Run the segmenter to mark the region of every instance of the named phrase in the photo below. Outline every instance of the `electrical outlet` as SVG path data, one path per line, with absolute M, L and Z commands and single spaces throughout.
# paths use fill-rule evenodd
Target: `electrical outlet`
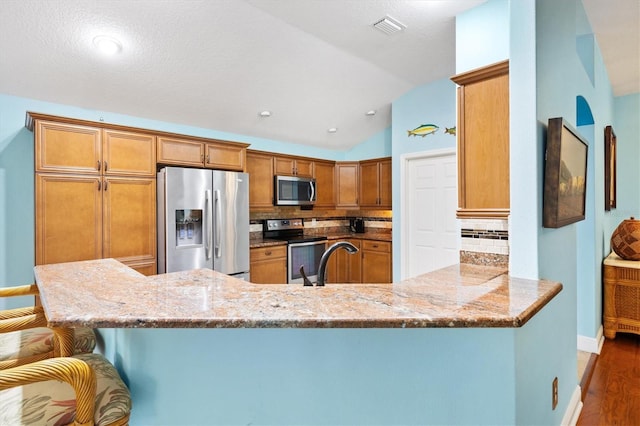
M 555 410 L 558 404 L 558 379 L 559 378 L 555 377 L 552 383 L 552 410 Z

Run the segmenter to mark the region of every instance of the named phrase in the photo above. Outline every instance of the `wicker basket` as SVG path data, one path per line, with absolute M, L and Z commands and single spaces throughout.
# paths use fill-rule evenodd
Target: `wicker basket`
M 614 252 L 621 258 L 625 260 L 640 260 L 640 220 L 636 220 L 632 217 L 621 222 L 612 234 L 610 245 Z

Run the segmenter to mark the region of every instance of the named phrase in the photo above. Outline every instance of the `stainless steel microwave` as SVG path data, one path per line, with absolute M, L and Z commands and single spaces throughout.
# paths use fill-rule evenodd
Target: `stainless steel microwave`
M 291 206 L 292 205 L 313 205 L 316 200 L 316 184 L 315 179 L 311 178 L 288 176 L 274 176 L 275 205 Z

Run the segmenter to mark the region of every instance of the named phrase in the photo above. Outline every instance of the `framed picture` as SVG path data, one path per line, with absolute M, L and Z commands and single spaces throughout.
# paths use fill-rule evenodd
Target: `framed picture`
M 616 159 L 617 143 L 616 136 L 611 125 L 605 127 L 604 134 L 605 147 L 604 156 L 605 181 L 604 183 L 605 205 L 605 210 L 608 211 L 616 207 Z
M 543 226 L 549 228 L 558 228 L 585 219 L 586 184 L 588 145 L 575 129 L 568 124 L 563 117 L 549 119 L 548 123 L 545 162 L 543 209 Z

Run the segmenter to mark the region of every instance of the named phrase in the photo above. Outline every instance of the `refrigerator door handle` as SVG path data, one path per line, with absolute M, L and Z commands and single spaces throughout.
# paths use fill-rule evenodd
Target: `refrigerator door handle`
M 220 225 L 222 213 L 220 190 L 214 190 L 215 197 L 216 215 L 214 234 L 215 232 L 215 257 L 220 259 L 221 255 L 221 232 Z
M 205 190 L 205 222 L 206 226 L 205 248 L 205 255 L 207 260 L 211 259 L 212 232 L 212 213 L 211 194 L 211 190 Z

